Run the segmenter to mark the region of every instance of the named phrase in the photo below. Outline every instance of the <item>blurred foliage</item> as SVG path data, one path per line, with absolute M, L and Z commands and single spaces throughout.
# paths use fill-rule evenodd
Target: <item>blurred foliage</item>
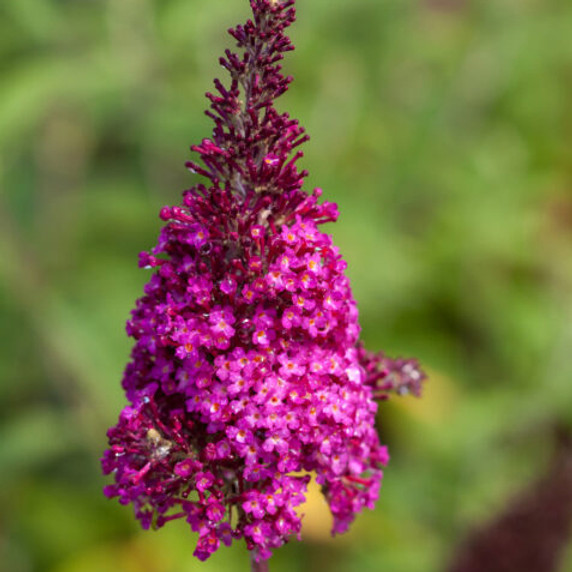
M 329 228 L 347 260 L 368 347 L 420 359 L 431 375 L 424 399 L 383 404 L 378 420 L 393 454 L 378 507 L 361 515 L 348 535 L 332 540 L 328 537 L 329 517 L 316 492 L 306 507 L 305 541 L 282 548 L 271 562 L 271 570 L 378 570 L 425 572 L 444 570 L 459 542 L 472 527 L 491 518 L 519 489 L 547 468 L 554 423 L 572 424 L 572 97 L 572 4 L 564 0 L 299 0 L 299 21 L 291 33 L 297 49 L 284 64 L 296 80 L 279 105 L 301 121 L 311 135 L 303 165 L 311 171 L 307 186 L 322 186 L 327 199 L 339 202 L 342 220 Z M 160 227 L 157 213 L 196 181 L 184 168 L 189 146 L 211 133 L 203 94 L 222 71 L 217 58 L 231 43 L 224 30 L 246 18 L 247 0 L 3 0 L 0 4 L 0 500 L 0 566 L 12 572 L 98 572 L 110 569 L 132 572 L 248 570 L 244 548 L 222 549 L 204 565 L 191 558 L 194 541 L 185 523 L 173 523 L 157 533 L 139 532 L 129 509 L 104 499 L 98 459 L 105 446 L 105 433 L 125 401 L 119 384 L 130 347 L 122 326 L 149 276 L 136 266 L 138 252 L 153 245 Z M 561 570 L 572 570 L 572 549 Z

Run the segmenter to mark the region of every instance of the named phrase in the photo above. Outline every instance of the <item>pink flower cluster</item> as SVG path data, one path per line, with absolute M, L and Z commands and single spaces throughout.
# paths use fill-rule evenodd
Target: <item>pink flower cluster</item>
M 297 123 L 272 108 L 273 99 L 285 90 L 289 79 L 280 75 L 279 59 L 292 46 L 282 30 L 294 20 L 293 1 L 251 0 L 254 20 L 230 32 L 246 52 L 242 59 L 228 51 L 223 63 L 233 79 L 229 90 L 216 81 L 221 96 L 209 95 L 215 126 L 213 138 L 196 147 L 206 168 L 191 163 L 191 169 L 209 178 L 210 186 L 200 184 L 185 192 L 182 206 L 166 207 L 160 213 L 166 224 L 152 253 L 142 253 L 140 264 L 155 270 L 126 328 L 136 342 L 122 382 L 130 405 L 122 411 L 117 425 L 108 431 L 110 447 L 102 460 L 104 473 L 114 475 L 114 483 L 105 488 L 106 495 L 132 505 L 144 528 L 158 527 L 175 518 L 185 518 L 199 538 L 194 555 L 205 560 L 224 543 L 241 538 L 264 560 L 291 536 L 300 534 L 301 520 L 295 508 L 303 502 L 311 474 L 315 475 L 334 517 L 333 533 L 343 533 L 362 507 L 373 508 L 388 455 L 374 428 L 380 375 L 379 359 L 358 346 L 358 313 L 345 272 L 346 266 L 331 238 L 317 227 L 338 217 L 333 203 L 319 203 L 320 189 L 308 195 L 301 188 L 305 173 L 296 169 L 299 152 L 290 157 L 292 150 L 306 138 Z

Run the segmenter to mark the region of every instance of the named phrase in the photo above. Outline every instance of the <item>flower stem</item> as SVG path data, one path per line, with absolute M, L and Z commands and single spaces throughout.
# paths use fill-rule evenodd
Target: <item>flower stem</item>
M 256 549 L 250 550 L 251 568 L 251 572 L 269 572 L 268 560 L 263 560 L 259 562 L 256 561 L 256 557 L 258 552 Z

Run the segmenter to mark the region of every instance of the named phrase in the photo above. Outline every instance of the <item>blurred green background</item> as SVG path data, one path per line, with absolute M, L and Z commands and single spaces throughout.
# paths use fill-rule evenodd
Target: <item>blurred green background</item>
M 421 572 L 444 571 L 467 532 L 490 519 L 520 490 L 547 470 L 553 445 L 552 426 L 572 426 L 572 4 L 566 0 L 299 0 L 298 21 L 291 34 L 297 48 L 284 65 L 296 80 L 278 105 L 300 119 L 312 137 L 301 165 L 311 171 L 307 187 L 322 186 L 325 198 L 339 203 L 342 219 L 328 228 L 348 261 L 367 346 L 395 355 L 416 356 L 431 375 L 423 400 L 406 399 L 380 407 L 379 423 L 393 455 L 376 510 L 363 512 L 347 535 L 330 540 L 328 514 L 316 493 L 310 496 L 303 542 L 286 545 L 271 561 L 271 571 L 301 570 Z M 159 532 L 140 532 L 130 510 L 104 498 L 98 459 L 106 445 L 105 432 L 125 402 L 119 383 L 131 346 L 123 326 L 149 274 L 137 268 L 137 253 L 154 245 L 160 225 L 157 212 L 197 180 L 184 169 L 189 146 L 210 134 L 212 126 L 203 113 L 214 76 L 224 77 L 217 58 L 232 43 L 225 30 L 248 16 L 247 0 L 1 0 L 0 5 L 0 569 L 12 572 L 160 572 L 248 570 L 245 548 L 222 549 L 204 565 L 193 559 L 194 537 L 183 522 L 171 523 Z M 569 547 L 561 571 L 572 571 L 572 551 Z

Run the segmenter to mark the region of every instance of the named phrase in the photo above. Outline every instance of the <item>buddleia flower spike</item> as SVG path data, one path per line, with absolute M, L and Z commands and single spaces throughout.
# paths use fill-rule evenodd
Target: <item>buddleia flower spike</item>
M 162 208 L 160 215 L 165 224 L 154 250 L 140 254 L 140 265 L 154 271 L 127 324 L 127 333 L 136 341 L 122 381 L 129 405 L 122 410 L 117 425 L 108 430 L 109 446 L 102 460 L 104 474 L 112 474 L 114 482 L 105 488 L 105 494 L 133 507 L 143 528 L 160 528 L 172 519 L 184 518 L 198 537 L 194 555 L 204 561 L 223 544 L 243 538 L 257 566 L 293 536 L 300 538 L 301 519 L 295 508 L 302 504 L 313 474 L 333 514 L 333 533 L 344 533 L 362 507 L 374 508 L 388 454 L 375 429 L 376 400 L 387 398 L 391 392 L 419 392 L 424 376 L 414 361 L 397 361 L 367 352 L 359 343 L 358 313 L 345 272 L 346 265 L 331 237 L 320 230 L 320 225 L 338 219 L 336 204 L 320 201 L 320 188 L 308 195 L 302 188 L 306 172 L 298 169 L 299 148 L 308 138 L 296 120 L 274 108 L 275 99 L 287 90 L 291 78 L 283 75 L 280 62 L 293 47 L 285 31 L 295 20 L 294 0 L 251 0 L 252 19 L 230 30 L 240 54 L 227 50 L 219 62 L 231 77 L 226 85 L 216 79 L 207 114 L 215 122 L 212 136 L 191 148 L 201 159 L 187 166 L 205 180 L 184 192 L 181 205 Z

